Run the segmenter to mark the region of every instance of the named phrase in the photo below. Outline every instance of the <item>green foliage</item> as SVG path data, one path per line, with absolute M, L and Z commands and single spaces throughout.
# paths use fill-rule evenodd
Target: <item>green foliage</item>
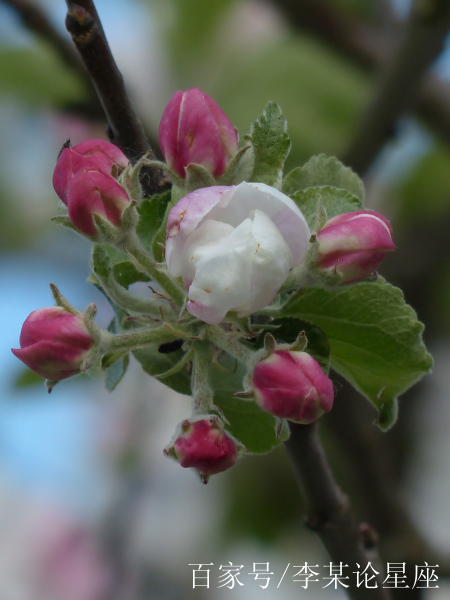
M 144 348 L 133 351 L 133 354 L 141 365 L 145 372 L 154 377 L 164 373 L 177 365 L 182 359 L 184 355 L 183 350 L 179 350 L 166 354 L 158 351 L 158 346 L 153 344 Z M 164 379 L 163 383 L 172 389 L 182 394 L 191 395 L 191 378 L 190 374 L 191 368 L 191 363 L 186 363 L 182 369 L 176 373 Z
M 423 325 L 419 322 L 413 309 L 405 304 L 402 292 L 380 278 L 376 283 L 363 283 L 334 290 L 308 289 L 294 293 L 275 316 L 294 316 L 318 325 L 328 338 L 331 352 L 331 366 L 372 402 L 382 413 L 383 420 L 382 425 L 384 429 L 393 424 L 389 419 L 395 417 L 395 408 L 391 403 L 397 396 L 405 391 L 432 368 L 432 359 L 422 342 Z
M 147 250 L 151 250 L 153 240 L 164 220 L 168 203 L 170 202 L 171 192 L 169 191 L 163 194 L 154 194 L 151 198 L 143 200 L 137 208 L 139 215 L 139 220 L 136 231 L 141 241 Z
M 329 157 L 322 154 L 313 157 L 302 167 L 297 167 L 286 176 L 283 181 L 283 193 L 291 195 L 300 190 L 304 190 L 308 188 L 322 186 L 328 186 L 345 190 L 352 195 L 357 197 L 363 205 L 365 194 L 364 185 L 359 176 L 348 167 L 344 166 L 336 157 Z
M 31 106 L 34 110 L 38 107 L 42 107 L 55 104 L 59 105 L 84 100 L 85 94 L 83 86 L 77 78 L 59 59 L 54 52 L 45 45 L 36 43 L 32 48 L 13 49 L 9 48 L 0 48 L 0 93 L 17 97 Z
M 109 392 L 114 390 L 120 382 L 125 374 L 129 364 L 129 355 L 127 354 L 114 362 L 106 370 L 105 385 Z
M 122 261 L 113 265 L 112 270 L 116 281 L 122 286 L 127 289 L 132 284 L 138 282 L 147 282 L 151 281 L 148 276 L 137 269 L 134 264 L 129 261 Z
M 166 238 L 166 234 L 168 218 L 170 212 L 173 207 L 176 203 L 174 199 L 167 203 L 164 216 L 158 230 L 154 236 L 151 249 L 156 261 L 160 262 L 164 261 L 164 249 Z
M 28 367 L 23 367 L 14 380 L 14 387 L 18 389 L 30 388 L 39 385 L 44 385 L 45 379 L 38 375 Z
M 265 453 L 277 446 L 286 438 L 284 430 L 278 439 L 276 435 L 277 419 L 260 409 L 254 401 L 233 397 L 234 393 L 243 390 L 242 380 L 247 370 L 235 359 L 227 354 L 223 353 L 218 362 L 214 364 L 210 372 L 210 382 L 214 390 L 214 401 L 221 409 L 229 422 L 226 429 L 246 446 L 249 451 L 255 453 Z
M 302 212 L 311 230 L 315 230 L 317 215 L 317 206 L 318 202 L 322 201 L 327 213 L 327 218 L 329 219 L 339 214 L 360 210 L 362 206 L 358 198 L 341 189 L 325 186 L 323 187 L 315 187 L 298 191 L 294 194 L 290 196 L 295 202 Z
M 279 188 L 281 187 L 281 181 L 284 163 L 290 148 L 291 143 L 287 131 L 287 123 L 281 112 L 280 106 L 273 102 L 269 102 L 263 113 L 262 117 L 258 118 L 253 124 L 249 135 L 244 136 L 245 140 L 251 143 L 253 147 L 255 163 L 251 181 L 264 183 Z
M 319 363 L 326 374 L 328 374 L 330 366 L 330 349 L 328 341 L 323 331 L 318 327 L 308 322 L 295 318 L 290 317 L 288 318 L 279 318 L 275 319 L 270 322 L 270 332 L 278 343 L 286 343 L 291 344 L 295 342 L 299 334 L 304 330 L 308 343 L 305 351 L 315 358 Z M 263 332 L 257 338 L 253 345 L 257 348 L 262 347 L 264 342 L 265 326 L 262 325 Z

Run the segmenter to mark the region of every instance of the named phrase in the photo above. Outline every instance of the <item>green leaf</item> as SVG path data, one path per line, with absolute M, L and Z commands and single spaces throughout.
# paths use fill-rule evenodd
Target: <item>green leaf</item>
M 222 410 L 229 423 L 225 427 L 231 434 L 244 444 L 249 451 L 255 453 L 266 453 L 283 442 L 286 436 L 282 435 L 278 438 L 276 437 L 277 419 L 264 411 L 252 400 L 245 400 L 233 397 L 233 393 L 244 390 L 242 381 L 247 369 L 228 354 L 223 353 L 220 358 L 218 364 L 213 364 L 210 373 L 210 382 L 214 390 L 214 401 Z
M 138 282 L 148 282 L 152 280 L 148 276 L 137 269 L 134 264 L 129 261 L 123 261 L 115 264 L 112 270 L 116 281 L 122 286 L 127 289 L 132 284 Z
M 242 442 L 247 449 L 253 453 L 266 453 L 282 443 L 282 437 L 276 438 L 276 428 L 277 422 L 275 418 L 260 409 L 258 405 L 252 400 L 245 400 L 234 398 L 230 392 L 216 392 L 214 396 L 214 401 L 221 409 L 229 422 L 225 427 L 235 438 Z
M 102 278 L 106 278 L 110 276 L 111 270 L 111 261 L 107 252 L 104 246 L 98 245 L 94 245 L 92 253 L 92 266 L 93 270 L 98 276 Z
M 166 211 L 167 206 L 170 201 L 171 195 L 170 191 L 163 194 L 154 194 L 151 198 L 143 200 L 137 208 L 140 217 L 136 231 L 141 241 L 147 250 L 151 249 L 153 240 L 156 234 L 162 225 Z
M 290 149 L 291 143 L 287 131 L 287 123 L 281 112 L 280 108 L 275 102 L 270 102 L 264 111 L 263 116 L 256 120 L 252 126 L 250 135 L 244 136 L 245 140 L 250 142 L 253 146 L 255 163 L 251 181 L 264 183 L 275 187 L 280 188 L 284 163 Z
M 105 383 L 106 387 L 110 392 L 114 390 L 120 382 L 125 374 L 129 364 L 129 355 L 127 354 L 114 362 L 107 368 L 106 373 Z
M 157 345 L 150 345 L 146 347 L 135 351 L 132 353 L 141 365 L 145 372 L 152 376 L 156 376 L 165 372 L 172 368 L 183 358 L 184 354 L 183 350 L 179 350 L 167 354 L 159 353 Z M 188 362 L 182 369 L 173 375 L 164 378 L 163 383 L 169 387 L 182 394 L 191 395 L 191 377 L 190 372 L 191 366 Z
M 327 157 L 324 153 L 311 158 L 303 167 L 298 167 L 291 171 L 283 180 L 283 193 L 291 195 L 298 191 L 313 187 L 327 186 L 345 190 L 352 195 L 357 197 L 363 204 L 365 196 L 364 184 L 357 174 L 353 172 L 351 168 L 344 166 L 336 157 Z
M 327 338 L 322 330 L 317 326 L 305 321 L 295 318 L 289 317 L 275 319 L 270 322 L 270 332 L 277 342 L 291 344 L 295 342 L 300 332 L 304 331 L 308 342 L 307 346 L 305 351 L 317 360 L 326 374 L 328 374 L 330 367 L 330 347 Z M 264 332 L 257 338 L 255 346 L 258 348 L 263 346 L 264 340 Z M 272 326 L 279 326 L 273 330 Z M 264 325 L 260 326 L 265 329 Z
M 14 387 L 20 389 L 32 387 L 38 385 L 42 385 L 45 383 L 45 379 L 38 375 L 28 367 L 24 367 L 17 376 L 14 381 Z
M 323 187 L 315 187 L 304 190 L 298 191 L 291 196 L 302 212 L 311 230 L 315 230 L 317 213 L 317 204 L 321 199 L 326 210 L 328 219 L 340 214 L 361 210 L 362 206 L 360 200 L 354 196 L 343 190 L 332 187 L 325 186 Z
M 395 406 L 390 404 L 397 396 L 405 391 L 431 369 L 433 362 L 422 341 L 423 325 L 419 322 L 413 309 L 405 303 L 402 292 L 381 279 L 374 283 L 366 282 L 333 290 L 311 288 L 294 293 L 275 316 L 294 316 L 315 324 L 323 330 L 329 341 L 331 353 L 331 366 L 372 402 L 382 413 L 381 417 L 384 428 L 390 425 L 395 414 Z

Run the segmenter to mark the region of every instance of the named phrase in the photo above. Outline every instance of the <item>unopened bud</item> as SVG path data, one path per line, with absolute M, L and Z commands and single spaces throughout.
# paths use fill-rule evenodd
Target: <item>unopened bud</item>
M 100 139 L 91 139 L 82 142 L 72 147 L 68 146 L 63 149 L 57 161 L 53 176 L 53 185 L 56 192 L 60 199 L 67 205 L 68 201 L 69 185 L 74 175 L 82 169 L 89 170 L 96 170 L 106 175 L 110 175 L 114 165 L 125 168 L 128 164 L 128 160 L 118 147 L 110 143 Z
M 12 349 L 13 354 L 40 376 L 50 380 L 57 381 L 67 378 L 79 372 L 82 363 L 94 341 L 82 318 L 67 311 L 60 307 L 49 307 L 33 311 L 24 322 L 20 337 L 20 349 Z
M 72 178 L 69 188 L 68 203 L 68 215 L 73 225 L 81 232 L 89 236 L 95 236 L 97 232 L 93 219 L 94 213 L 116 226 L 121 224 L 122 213 L 130 204 L 130 200 L 126 192 L 112 176 L 103 174 L 97 171 L 81 170 Z
M 277 350 L 256 365 L 253 374 L 254 397 L 256 402 L 262 409 L 279 418 L 285 418 L 296 423 L 307 424 L 311 423 L 318 419 L 322 414 L 331 410 L 334 398 L 334 392 L 332 382 L 323 372 L 318 362 L 308 353 L 285 350 Z
M 183 92 L 178 90 L 171 98 L 163 113 L 159 128 L 159 143 L 166 162 L 182 179 L 186 178 L 185 168 L 192 163 L 205 167 L 216 178 L 223 174 L 230 160 L 238 150 L 238 138 L 236 130 L 226 115 L 210 97 L 196 87 Z
M 341 283 L 350 283 L 358 281 L 372 275 L 379 267 L 386 253 L 395 249 L 392 239 L 392 227 L 388 220 L 380 214 L 370 211 L 357 211 L 350 213 L 342 214 L 330 219 L 317 234 L 318 250 L 317 265 L 324 269 L 332 269 L 342 278 Z
M 184 420 L 180 425 L 172 445 L 164 450 L 165 454 L 176 459 L 183 468 L 193 467 L 198 471 L 204 483 L 206 483 L 210 475 L 222 472 L 233 466 L 237 460 L 238 452 L 236 444 L 233 439 L 226 434 L 219 419 L 216 416 L 194 420 Z

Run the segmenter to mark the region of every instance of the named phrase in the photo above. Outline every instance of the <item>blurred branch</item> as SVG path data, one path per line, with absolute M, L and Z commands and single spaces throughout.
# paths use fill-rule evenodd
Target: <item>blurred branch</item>
M 275 0 L 276 4 L 294 26 L 315 36 L 356 65 L 369 72 L 377 71 L 387 62 L 392 48 L 392 38 L 387 37 L 377 28 L 358 18 L 343 12 L 326 0 Z M 438 135 L 450 143 L 450 84 L 440 81 L 435 75 L 425 75 L 420 85 L 418 79 L 414 84 L 416 88 L 415 107 L 412 102 L 407 108 L 414 108 L 418 116 Z M 437 27 L 440 38 L 437 42 L 441 44 L 443 30 L 448 30 L 448 16 L 438 24 L 430 16 L 429 22 L 424 16 L 422 20 L 422 40 L 426 39 L 426 31 L 432 32 Z M 429 63 L 429 52 L 436 53 L 435 43 L 432 41 L 430 49 L 425 49 L 424 56 Z M 447 2 L 439 0 L 438 4 L 446 9 Z M 392 127 L 384 134 L 389 136 L 393 131 Z M 409 68 L 409 56 L 406 64 Z
M 316 424 L 304 425 L 290 423 L 291 436 L 285 444 L 296 474 L 300 489 L 304 497 L 308 512 L 306 525 L 319 535 L 333 562 L 338 564 L 342 562 L 355 570 L 357 564 L 366 566 L 369 560 L 381 569 L 376 549 L 376 535 L 366 524 L 358 528 L 350 510 L 348 500 L 335 482 L 318 437 Z M 358 587 L 354 572 L 351 572 L 347 582 L 350 586 L 346 592 L 352 600 L 364 600 L 369 597 L 373 600 L 388 600 L 390 596 L 388 590 L 381 587 L 383 579 L 378 575 L 377 579 L 379 587 L 370 589 Z
M 425 10 L 419 0 L 413 3 L 410 16 L 405 26 L 402 39 L 380 81 L 371 103 L 359 126 L 355 137 L 343 159 L 346 164 L 354 168 L 356 172 L 363 173 L 367 171 L 391 135 L 398 118 L 413 107 L 417 100 L 423 76 L 443 49 L 450 26 L 450 3 L 446 0 L 438 0 Z
M 66 0 L 68 11 L 66 19 L 66 26 L 93 82 L 109 123 L 109 135 L 112 142 L 121 148 L 125 155 L 134 163 L 145 154 L 151 159 L 157 160 L 153 151 L 128 97 L 122 76 L 114 60 L 93 0 L 79 0 L 75 3 L 71 0 Z M 153 168 L 147 168 L 148 176 L 143 183 L 148 194 L 167 189 L 170 183 L 161 170 Z
M 92 118 L 97 119 L 103 115 L 102 107 L 97 97 L 95 90 L 86 70 L 79 56 L 68 39 L 61 35 L 52 23 L 43 9 L 32 2 L 25 0 L 0 0 L 0 1 L 14 9 L 25 27 L 34 33 L 40 38 L 51 45 L 56 51 L 58 55 L 63 61 L 75 74 L 82 82 L 88 93 L 88 97 L 86 101 L 70 107 L 71 110 L 87 114 Z

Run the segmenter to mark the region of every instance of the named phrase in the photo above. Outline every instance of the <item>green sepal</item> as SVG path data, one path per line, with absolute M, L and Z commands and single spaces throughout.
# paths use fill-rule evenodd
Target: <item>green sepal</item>
M 185 169 L 186 173 L 185 188 L 185 195 L 191 192 L 201 188 L 210 187 L 215 185 L 215 180 L 209 170 L 203 166 L 199 164 L 191 163 Z
M 346 191 L 360 200 L 363 205 L 365 196 L 364 184 L 357 174 L 350 168 L 345 166 L 336 157 L 327 157 L 324 153 L 311 158 L 303 167 L 297 167 L 284 177 L 282 190 L 286 195 L 291 195 L 300 190 L 304 190 L 313 187 L 325 186 L 338 188 Z
M 62 216 L 58 216 L 51 218 L 51 221 L 56 224 L 61 225 L 69 229 L 78 233 L 80 233 L 78 229 L 73 225 L 69 217 L 64 215 L 60 215 Z
M 287 123 L 278 105 L 271 101 L 264 110 L 263 115 L 254 122 L 249 135 L 244 136 L 244 139 L 250 143 L 252 147 L 254 155 L 254 167 L 250 181 L 264 183 L 281 190 L 283 166 L 290 149 L 291 143 L 287 131 Z
M 254 155 L 254 150 L 250 143 L 239 150 L 231 159 L 227 166 L 225 171 L 216 182 L 215 185 L 237 185 L 244 181 L 251 181 L 251 177 L 254 169 L 255 160 Z

